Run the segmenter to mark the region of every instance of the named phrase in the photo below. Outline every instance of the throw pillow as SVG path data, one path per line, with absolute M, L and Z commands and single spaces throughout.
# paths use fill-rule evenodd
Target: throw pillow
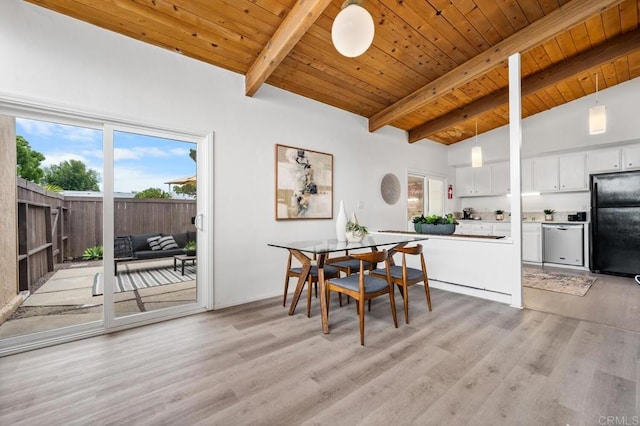
M 147 239 L 147 241 L 151 249 L 155 251 L 160 250 L 162 249 L 160 245 L 159 241 L 161 238 L 161 236 L 159 235 L 157 236 L 151 237 Z
M 164 236 L 159 239 L 159 243 L 162 250 L 166 250 L 175 249 L 179 248 L 179 247 L 172 236 Z

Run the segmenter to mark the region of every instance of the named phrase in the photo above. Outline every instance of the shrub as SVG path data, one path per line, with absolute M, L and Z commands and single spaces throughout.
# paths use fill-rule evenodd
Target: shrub
M 103 247 L 101 246 L 96 246 L 88 248 L 84 251 L 83 257 L 81 257 L 85 260 L 98 260 L 103 258 Z

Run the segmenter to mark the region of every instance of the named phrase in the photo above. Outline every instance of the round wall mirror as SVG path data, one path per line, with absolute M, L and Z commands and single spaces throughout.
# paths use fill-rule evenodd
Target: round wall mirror
M 381 184 L 381 194 L 384 201 L 388 204 L 392 205 L 396 203 L 399 199 L 400 195 L 400 184 L 399 180 L 396 175 L 392 173 L 387 173 L 383 178 Z

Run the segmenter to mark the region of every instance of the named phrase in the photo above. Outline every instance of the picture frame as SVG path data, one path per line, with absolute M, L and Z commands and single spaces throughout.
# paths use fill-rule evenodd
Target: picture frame
M 333 219 L 333 155 L 308 149 L 276 144 L 275 149 L 275 220 Z

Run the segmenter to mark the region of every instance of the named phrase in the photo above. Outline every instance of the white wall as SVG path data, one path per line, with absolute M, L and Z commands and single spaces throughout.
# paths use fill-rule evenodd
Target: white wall
M 523 128 L 522 158 L 558 152 L 574 151 L 633 142 L 640 142 L 640 105 L 640 78 L 637 78 L 599 92 L 599 104 L 607 106 L 607 133 L 592 136 L 588 134 L 588 111 L 595 101 L 595 95 L 591 95 L 524 119 Z M 543 194 L 539 196 L 523 198 L 523 212 L 532 212 L 553 209 L 557 211 L 589 211 L 589 192 L 576 193 Z M 478 136 L 478 143 L 483 149 L 483 158 L 486 163 L 509 160 L 509 135 L 508 126 L 503 126 Z M 509 210 L 509 200 L 505 197 L 473 197 L 454 200 L 453 209 L 458 211 L 465 207 L 470 207 L 479 212 L 491 212 L 497 209 Z M 471 149 L 476 142 L 471 138 L 466 141 L 449 146 L 448 155 L 449 164 L 453 166 L 470 166 Z M 455 183 L 455 173 L 450 181 Z
M 592 136 L 588 134 L 588 111 L 595 101 L 595 95 L 590 95 L 527 118 L 523 120 L 522 157 L 528 157 L 561 151 L 582 150 L 605 145 L 617 144 L 632 141 L 640 141 L 640 120 L 638 119 L 640 110 L 640 77 L 599 92 L 599 105 L 607 105 L 607 133 Z M 479 135 L 478 142 L 483 148 L 483 159 L 488 163 L 509 160 L 509 139 L 508 126 L 504 126 Z M 471 149 L 474 144 L 474 137 L 467 140 L 450 146 L 448 152 L 448 163 L 453 166 L 470 165 Z
M 220 307 L 281 293 L 286 256 L 286 251 L 267 247 L 267 242 L 330 237 L 335 234 L 334 221 L 323 220 L 279 222 L 274 221 L 274 144 L 286 144 L 334 154 L 334 213 L 340 201 L 344 199 L 347 211 L 353 211 L 358 200 L 364 201 L 364 209 L 357 211 L 359 221 L 373 229 L 405 229 L 405 204 L 401 201 L 393 206 L 386 205 L 378 192 L 383 174 L 393 172 L 404 182 L 407 167 L 446 176 L 449 172 L 446 146 L 428 142 L 407 144 L 405 132 L 387 127 L 373 134 L 367 133 L 367 119 L 267 86 L 262 87 L 254 98 L 244 97 L 243 76 L 136 41 L 17 0 L 0 1 L 0 55 L 4 66 L 0 67 L 0 95 L 31 99 L 50 104 L 63 105 L 75 110 L 101 113 L 144 124 L 202 133 L 214 131 L 215 250 L 214 256 L 215 306 Z M 401 199 L 407 198 L 405 185 Z

